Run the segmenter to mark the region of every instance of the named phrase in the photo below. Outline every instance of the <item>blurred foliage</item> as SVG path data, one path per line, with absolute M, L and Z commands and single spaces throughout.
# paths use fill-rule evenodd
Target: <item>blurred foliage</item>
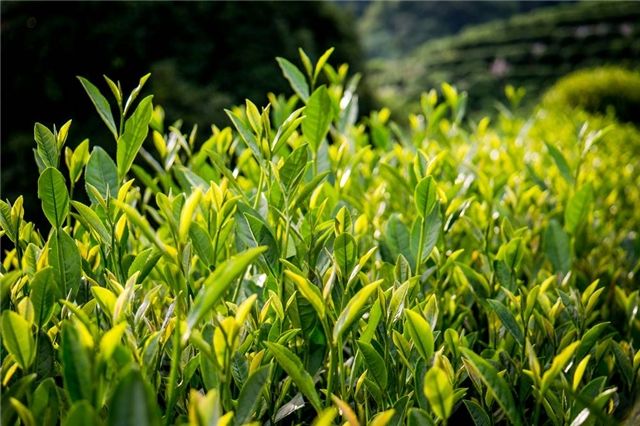
M 415 100 L 424 89 L 438 87 L 441 81 L 452 81 L 461 89 L 470 91 L 469 106 L 472 112 L 492 107 L 497 93 L 507 84 L 525 88 L 527 92 L 534 95 L 530 100 L 535 103 L 537 95 L 563 75 L 581 68 L 612 64 L 634 68 L 640 66 L 640 2 L 585 2 L 574 4 L 566 4 L 542 9 L 503 20 L 468 28 L 460 34 L 426 43 L 405 58 L 398 60 L 378 59 L 370 63 L 371 80 L 379 90 L 385 104 L 399 110 L 408 107 L 408 100 Z
M 581 108 L 593 113 L 606 114 L 611 108 L 613 114 L 620 120 L 640 123 L 640 73 L 617 67 L 602 67 L 600 68 L 582 70 L 569 74 L 561 79 L 544 94 L 543 101 L 544 105 L 574 108 Z
M 48 124 L 64 122 L 73 116 L 75 124 L 69 142 L 73 146 L 80 142 L 79 134 L 95 135 L 91 142 L 106 142 L 110 136 L 104 132 L 75 76 L 80 75 L 103 84 L 102 73 L 118 79 L 127 90 L 135 86 L 140 75 L 152 71 L 150 90 L 155 94 L 154 103 L 166 105 L 167 123 L 180 118 L 189 130 L 194 123 L 205 129 L 212 123 L 227 122 L 222 107 L 251 98 L 258 102 L 267 103 L 266 92 L 286 92 L 288 87 L 273 58 L 277 56 L 295 56 L 300 45 L 312 58 L 316 58 L 329 47 L 336 47 L 335 61 L 350 63 L 352 73 L 363 69 L 363 56 L 349 15 L 331 3 L 319 2 L 280 3 L 276 2 L 245 3 L 227 2 L 180 3 L 164 2 L 2 2 L 2 198 L 13 198 L 36 185 L 36 175 L 31 150 L 35 145 L 33 138 L 33 120 L 39 120 Z M 361 93 L 361 110 L 367 110 L 371 98 Z M 35 206 L 35 200 L 25 199 L 25 207 Z
M 399 57 L 429 40 L 455 34 L 467 26 L 479 24 L 489 21 L 507 18 L 515 14 L 527 12 L 537 8 L 560 3 L 556 1 L 515 1 L 508 1 L 390 1 L 376 1 L 368 3 L 366 7 L 354 7 L 354 11 L 363 15 L 358 26 L 367 57 Z M 356 2 L 359 6 L 364 3 Z

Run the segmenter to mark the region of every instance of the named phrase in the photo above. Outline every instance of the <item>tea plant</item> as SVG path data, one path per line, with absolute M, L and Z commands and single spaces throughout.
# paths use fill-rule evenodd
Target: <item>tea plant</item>
M 196 129 L 185 135 L 178 125 L 165 126 L 162 109 L 152 104 L 152 96 L 137 100 L 149 75 L 126 97 L 119 84 L 105 78 L 118 110 L 89 80 L 79 79 L 116 143 L 116 158 L 86 140 L 73 149 L 66 147 L 71 121 L 58 128 L 35 124 L 35 158 L 40 169 L 37 191 L 51 230 L 35 229 L 20 199 L 0 203 L 0 224 L 4 246 L 2 266 L 2 424 L 118 425 L 305 424 L 429 425 L 446 423 L 584 425 L 614 423 L 625 416 L 635 400 L 640 363 L 637 276 L 640 265 L 640 163 L 628 148 L 638 144 L 638 131 L 615 124 L 584 123 L 543 110 L 524 120 L 505 107 L 493 122 L 487 117 L 475 123 L 464 122 L 466 96 L 447 84 L 421 97 L 422 114 L 410 116 L 407 130 L 394 125 L 385 108 L 358 122 L 357 76 L 348 78 L 348 66 L 331 67 L 329 50 L 315 64 L 301 51 L 302 70 L 282 57 L 277 61 L 296 94 L 292 97 L 269 95 L 269 104 L 261 108 L 250 102 L 227 111 L 234 128 L 213 127 L 205 142 L 199 144 Z

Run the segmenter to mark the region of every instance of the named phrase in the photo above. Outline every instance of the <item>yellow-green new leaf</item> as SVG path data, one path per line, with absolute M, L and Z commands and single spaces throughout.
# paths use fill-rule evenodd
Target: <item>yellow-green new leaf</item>
M 231 285 L 259 255 L 266 251 L 267 247 L 261 246 L 249 249 L 229 259 L 217 266 L 216 270 L 205 280 L 200 291 L 196 297 L 190 310 L 187 317 L 187 328 L 183 340 L 188 339 L 190 331 L 215 305 L 219 299 Z
M 445 422 L 450 417 L 454 402 L 454 393 L 452 385 L 446 372 L 435 364 L 426 374 L 424 380 L 424 392 L 434 413 Z
M 180 218 L 178 233 L 179 235 L 179 239 L 181 242 L 185 242 L 193 219 L 193 215 L 200 201 L 202 194 L 200 188 L 196 188 L 192 193 L 187 199 L 181 211 Z
M 405 314 L 407 320 L 405 324 L 413 341 L 415 347 L 423 359 L 428 363 L 432 357 L 434 352 L 434 339 L 432 330 L 428 322 L 419 314 L 414 311 L 406 309 Z
M 312 376 L 307 372 L 299 358 L 295 354 L 285 347 L 277 343 L 271 342 L 264 342 L 265 346 L 269 349 L 274 356 L 277 362 L 290 377 L 302 393 L 309 401 L 319 414 L 322 409 L 322 403 L 316 391 Z
M 313 285 L 308 279 L 286 269 L 285 275 L 293 282 L 300 293 L 312 306 L 320 319 L 324 319 L 325 313 L 325 304 L 320 291 L 317 286 Z
M 35 349 L 34 334 L 28 321 L 15 312 L 7 310 L 3 313 L 1 326 L 2 332 L 2 341 L 6 349 L 13 357 L 22 370 L 29 369 L 35 358 Z
M 511 423 L 516 426 L 523 425 L 523 421 L 519 412 L 508 384 L 498 373 L 498 371 L 487 361 L 469 349 L 461 347 L 463 354 L 475 369 L 482 381 L 487 387 L 500 406 L 504 411 Z
M 355 321 L 360 318 L 362 314 L 362 310 L 370 297 L 376 292 L 380 284 L 381 280 L 379 280 L 364 287 L 357 292 L 350 300 L 347 305 L 341 313 L 337 320 L 333 330 L 333 341 L 336 343 Z
M 543 396 L 545 392 L 549 387 L 557 375 L 558 375 L 571 359 L 574 355 L 576 349 L 581 341 L 577 341 L 570 344 L 562 350 L 559 354 L 555 356 L 549 369 L 543 374 L 540 391 Z

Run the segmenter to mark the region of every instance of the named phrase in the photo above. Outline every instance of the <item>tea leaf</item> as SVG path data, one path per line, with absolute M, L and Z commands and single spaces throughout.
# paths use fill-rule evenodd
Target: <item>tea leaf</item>
M 255 247 L 247 250 L 237 255 L 232 257 L 218 266 L 215 270 L 204 282 L 200 291 L 196 297 L 190 310 L 187 317 L 187 329 L 182 339 L 186 341 L 192 328 L 213 308 L 218 300 L 226 291 L 237 277 L 243 273 L 250 264 L 261 254 L 266 250 L 266 247 Z
M 307 279 L 291 271 L 287 270 L 286 269 L 285 274 L 296 286 L 301 295 L 309 302 L 316 312 L 321 320 L 325 318 L 325 303 L 322 297 L 322 295 L 319 289 Z
M 515 339 L 519 346 L 522 347 L 524 346 L 524 335 L 514 316 L 510 310 L 500 302 L 497 300 L 491 299 L 487 299 L 487 303 L 489 304 L 492 309 L 498 316 L 503 325 Z
M 441 419 L 446 421 L 450 417 L 454 402 L 454 397 L 453 388 L 445 371 L 436 365 L 427 372 L 424 381 L 424 392 L 435 414 Z
M 81 400 L 74 403 L 71 407 L 63 423 L 63 426 L 97 426 L 101 424 L 94 409 L 88 401 L 84 400 Z
M 60 292 L 56 284 L 54 272 L 50 266 L 37 272 L 34 276 L 30 284 L 30 298 L 33 304 L 36 324 L 40 330 L 51 318 L 56 302 L 61 296 Z
M 586 184 L 576 191 L 568 201 L 564 216 L 565 228 L 570 234 L 574 234 L 576 230 L 586 218 L 593 198 L 593 191 L 590 184 Z
M 416 208 L 418 213 L 423 219 L 429 216 L 435 207 L 437 202 L 436 183 L 432 176 L 427 176 L 419 182 L 415 189 L 414 197 Z
M 116 165 L 104 149 L 96 146 L 93 149 L 85 170 L 85 184 L 89 197 L 94 204 L 99 202 L 89 189 L 89 185 L 95 187 L 104 200 L 109 196 L 112 198 L 116 198 L 120 186 L 118 177 L 118 173 Z
M 335 238 L 334 245 L 334 254 L 341 273 L 343 278 L 348 278 L 352 270 L 356 263 L 358 255 L 357 250 L 357 245 L 355 239 L 349 233 L 342 233 Z
M 573 173 L 572 175 L 571 169 L 562 153 L 556 146 L 551 144 L 552 143 L 544 142 L 547 148 L 562 176 L 568 183 L 573 184 L 574 182 Z
M 423 317 L 418 313 L 408 309 L 405 310 L 406 324 L 407 329 L 417 351 L 426 362 L 430 362 L 434 351 L 434 339 L 431 327 Z
M 291 86 L 296 93 L 302 100 L 306 102 L 309 97 L 309 88 L 304 76 L 295 65 L 294 65 L 289 61 L 283 58 L 279 57 L 276 59 L 285 77 L 289 82 Z
M 265 365 L 253 372 L 244 385 L 239 395 L 237 407 L 234 418 L 234 424 L 239 425 L 245 424 L 250 418 L 260 400 L 263 390 L 269 379 L 269 375 L 271 370 L 270 365 Z
M 118 133 L 109 104 L 105 97 L 100 93 L 99 89 L 86 79 L 82 77 L 76 76 L 89 96 L 99 115 L 115 138 L 118 139 Z
M 544 234 L 544 249 L 547 256 L 556 271 L 567 273 L 571 266 L 571 250 L 568 236 L 556 220 L 551 220 Z
M 301 124 L 303 135 L 307 140 L 312 151 L 316 153 L 327 134 L 333 118 L 331 99 L 328 93 L 326 86 L 323 85 L 314 91 L 307 101 L 303 119 Z
M 491 426 L 492 424 L 491 420 L 489 416 L 483 408 L 479 404 L 474 401 L 470 400 L 463 400 L 464 403 L 476 426 Z
M 110 408 L 107 424 L 112 426 L 143 425 L 147 425 L 152 426 L 160 424 L 157 408 L 152 393 L 139 370 L 132 368 L 122 377 L 114 391 L 113 395 L 109 404 Z
M 381 282 L 377 281 L 366 286 L 359 290 L 349 301 L 341 313 L 336 322 L 333 331 L 333 341 L 337 342 L 342 336 L 362 314 L 362 310 L 370 297 L 376 292 Z
M 264 344 L 274 356 L 277 362 L 290 377 L 302 393 L 309 401 L 319 414 L 322 410 L 322 404 L 320 398 L 316 392 L 314 383 L 312 378 L 306 370 L 300 360 L 295 354 L 285 347 L 275 342 L 264 342 Z
M 30 324 L 25 319 L 15 312 L 7 310 L 2 313 L 2 340 L 3 344 L 7 350 L 13 357 L 22 370 L 27 370 L 31 365 L 35 358 L 35 344 Z
M 81 266 L 82 259 L 74 239 L 68 235 L 66 231 L 60 229 L 53 232 L 49 243 L 50 249 L 50 264 L 57 273 L 59 288 L 63 297 L 69 297 L 74 298 L 79 288 L 82 271 Z
M 140 102 L 130 118 L 126 121 L 124 131 L 117 141 L 117 153 L 116 158 L 118 179 L 122 180 L 129 170 L 148 133 L 151 118 L 153 110 L 152 102 L 153 96 L 148 96 Z
M 63 175 L 56 169 L 52 167 L 48 167 L 43 171 L 38 180 L 38 196 L 42 202 L 42 208 L 46 217 L 53 227 L 60 228 L 67 216 L 69 211 L 69 196 Z
M 45 167 L 50 167 L 57 168 L 59 163 L 59 150 L 56 141 L 55 135 L 45 126 L 37 122 L 34 127 L 34 136 L 37 146 L 37 154 Z
M 102 221 L 93 209 L 77 201 L 71 201 L 71 204 L 81 216 L 83 221 L 88 225 L 87 230 L 94 231 L 102 242 L 108 246 L 111 246 L 112 242 L 111 235 Z
M 72 323 L 67 321 L 63 323 L 61 334 L 61 356 L 63 369 L 64 387 L 72 401 L 86 400 L 91 401 L 93 393 L 93 382 L 91 361 L 88 353 L 81 340 L 78 330 Z
M 384 390 L 387 386 L 388 380 L 388 374 L 384 359 L 382 357 L 370 344 L 361 340 L 357 341 L 357 345 L 364 358 L 367 369 L 373 376 L 380 387 Z
M 503 378 L 499 376 L 495 368 L 487 361 L 467 348 L 461 347 L 460 349 L 465 357 L 473 366 L 477 371 L 481 380 L 482 380 L 505 413 L 510 422 L 515 425 L 523 425 L 521 417 L 514 400 L 510 388 Z

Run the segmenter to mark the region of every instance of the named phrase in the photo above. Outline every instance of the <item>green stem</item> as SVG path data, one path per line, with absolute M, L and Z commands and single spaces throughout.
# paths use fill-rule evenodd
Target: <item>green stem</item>
M 178 369 L 180 361 L 181 349 L 180 327 L 181 317 L 181 311 L 179 298 L 180 292 L 176 297 L 176 324 L 174 330 L 174 335 L 173 350 L 168 385 L 168 401 L 167 410 L 165 414 L 165 425 L 169 426 L 173 418 L 173 413 L 177 398 L 176 391 L 176 385 L 178 377 Z
M 415 274 L 417 276 L 419 276 L 420 272 L 420 267 L 421 267 L 423 251 L 424 235 L 425 229 L 426 219 L 427 218 L 423 217 L 422 218 L 420 229 L 420 234 L 419 243 L 416 261 Z

